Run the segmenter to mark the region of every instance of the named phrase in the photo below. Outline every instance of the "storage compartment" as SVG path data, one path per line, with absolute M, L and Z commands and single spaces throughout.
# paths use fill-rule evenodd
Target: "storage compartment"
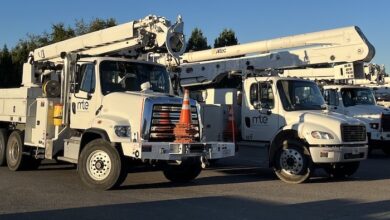
M 59 103 L 59 99 L 40 98 L 36 98 L 36 115 L 35 126 L 32 130 L 32 136 L 31 141 L 34 146 L 43 147 L 45 147 L 46 141 L 51 139 L 54 138 L 55 134 L 55 129 L 53 116 L 54 106 L 55 104 Z
M 41 88 L 32 88 L 23 87 L 19 88 L 5 89 L 0 89 L 0 120 L 3 121 L 26 123 L 26 119 L 31 113 L 31 108 L 34 104 L 36 98 L 41 95 Z

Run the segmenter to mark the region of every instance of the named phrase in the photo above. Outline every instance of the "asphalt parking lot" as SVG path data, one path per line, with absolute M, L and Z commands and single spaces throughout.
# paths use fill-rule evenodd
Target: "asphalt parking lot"
M 372 157 L 368 160 L 363 162 L 359 170 L 352 178 L 344 180 L 330 180 L 323 171 L 318 170 L 309 183 L 293 185 L 284 183 L 277 179 L 271 170 L 263 167 L 258 160 L 260 156 L 254 147 L 241 148 L 237 157 L 220 161 L 213 167 L 204 170 L 194 182 L 186 185 L 176 185 L 167 181 L 161 172 L 153 169 L 133 168 L 122 186 L 115 190 L 103 192 L 89 190 L 83 186 L 74 167 L 70 165 L 59 165 L 48 163 L 44 164 L 36 171 L 11 172 L 5 167 L 0 167 L 0 219 L 186 219 L 319 219 L 390 219 L 390 159 L 379 152 L 374 151 Z

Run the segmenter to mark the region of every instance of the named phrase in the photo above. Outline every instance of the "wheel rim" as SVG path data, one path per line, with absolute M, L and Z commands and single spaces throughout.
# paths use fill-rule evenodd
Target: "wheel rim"
M 87 160 L 87 165 L 86 163 L 88 173 L 91 178 L 98 181 L 103 180 L 109 176 L 111 169 L 111 159 L 108 154 L 104 151 L 100 150 L 97 150 L 92 152 L 89 156 Z
M 300 173 L 303 169 L 304 165 L 304 161 L 302 156 L 300 152 L 294 149 L 284 149 L 281 154 L 280 159 L 280 164 L 282 172 L 283 172 L 289 175 L 296 175 Z
M 10 165 L 15 165 L 17 162 L 19 158 L 21 151 L 20 153 L 20 148 L 19 144 L 16 140 L 12 140 L 10 146 L 9 150 L 8 151 L 9 159 L 8 157 Z

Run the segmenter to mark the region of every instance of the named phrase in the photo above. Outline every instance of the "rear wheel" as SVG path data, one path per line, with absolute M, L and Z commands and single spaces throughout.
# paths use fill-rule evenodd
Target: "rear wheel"
M 358 169 L 360 165 L 360 162 L 350 162 L 346 163 L 342 163 L 330 164 L 324 167 L 325 170 L 331 178 L 344 178 L 352 176 Z
M 173 164 L 168 164 L 164 167 L 163 172 L 165 177 L 172 182 L 181 183 L 186 183 L 191 181 L 195 179 L 200 173 L 202 169 L 201 162 L 200 158 L 196 157 L 197 158 L 189 158 L 185 159 L 179 163 Z
M 14 130 L 9 137 L 7 144 L 6 154 L 6 158 L 8 167 L 11 171 L 16 171 L 24 169 L 26 165 L 27 158 L 23 154 L 23 133 L 18 130 Z
M 279 179 L 285 182 L 290 183 L 301 183 L 306 181 L 310 178 L 313 168 L 311 159 L 309 151 L 304 145 L 301 141 L 294 139 L 288 139 L 281 142 L 279 150 L 276 152 L 274 160 L 274 170 Z
M 7 137 L 7 130 L 5 129 L 0 129 L 0 166 L 2 166 L 6 165 L 6 153 Z
M 120 185 L 125 179 L 127 175 L 124 162 L 124 158 L 122 154 L 114 147 L 108 142 L 102 139 L 96 139 L 87 144 L 81 153 L 78 167 L 78 171 L 81 179 L 88 187 L 100 190 L 107 190 Z

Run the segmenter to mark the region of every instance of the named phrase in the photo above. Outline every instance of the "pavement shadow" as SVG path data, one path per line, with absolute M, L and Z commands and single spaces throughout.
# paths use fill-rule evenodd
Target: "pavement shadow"
M 105 205 L 101 206 L 74 208 L 58 210 L 43 211 L 8 214 L 0 215 L 0 219 L 4 220 L 25 219 L 40 219 L 38 220 L 53 219 L 59 220 L 66 219 L 149 219 L 184 219 L 188 220 L 195 219 L 223 219 L 227 220 L 234 219 L 287 219 L 291 220 L 300 219 L 336 219 L 340 220 L 349 219 L 390 219 L 390 200 L 375 202 L 362 202 L 340 199 L 291 204 L 274 203 L 269 201 L 248 199 L 240 197 L 226 196 L 212 196 L 206 197 L 158 201 L 134 203 Z
M 184 184 L 174 183 L 168 181 L 166 182 L 152 183 L 132 185 L 123 185 L 116 188 L 115 190 L 125 190 L 138 189 L 161 188 L 185 187 L 208 185 L 229 184 L 254 182 L 271 180 L 275 180 L 273 173 L 268 169 L 264 169 L 256 167 L 226 167 L 218 169 L 217 172 L 221 172 L 223 175 L 200 177 L 189 183 Z

